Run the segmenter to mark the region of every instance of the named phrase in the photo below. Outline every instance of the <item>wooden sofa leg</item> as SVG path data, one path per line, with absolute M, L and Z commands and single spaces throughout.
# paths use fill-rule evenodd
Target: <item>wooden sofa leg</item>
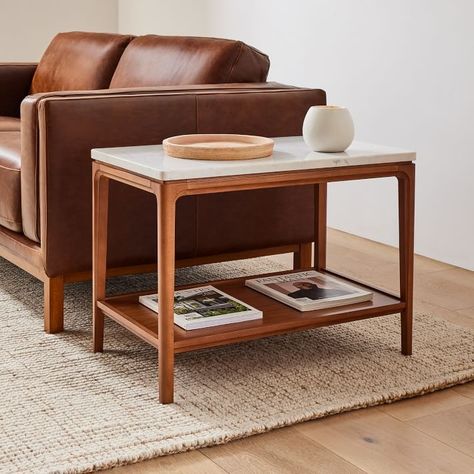
M 300 269 L 308 269 L 312 267 L 312 243 L 311 242 L 307 243 L 303 243 L 299 244 L 299 251 L 294 253 L 293 266 L 295 270 Z
M 51 278 L 47 278 L 44 283 L 44 330 L 50 334 L 64 331 L 64 280 L 63 275 Z

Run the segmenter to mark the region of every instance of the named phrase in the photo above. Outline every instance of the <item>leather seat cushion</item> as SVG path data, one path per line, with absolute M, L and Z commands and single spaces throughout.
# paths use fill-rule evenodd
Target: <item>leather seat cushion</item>
M 80 90 L 105 89 L 109 87 L 110 81 L 120 58 L 125 48 L 132 38 L 131 36 L 114 34 L 81 32 L 69 32 L 56 35 L 46 50 L 35 72 L 32 82 L 31 93 L 35 93 L 68 90 Z
M 22 232 L 21 206 L 20 183 L 21 156 L 20 151 L 20 131 L 4 131 L 0 133 L 0 225 L 13 231 Z
M 126 48 L 119 62 L 109 87 L 116 88 L 176 85 L 253 82 L 266 82 L 270 62 L 267 55 L 239 41 L 211 38 L 147 35 L 134 38 Z
M 14 117 L 10 117 L 0 116 L 0 132 L 7 131 L 20 131 L 20 124 L 21 122 L 19 118 Z

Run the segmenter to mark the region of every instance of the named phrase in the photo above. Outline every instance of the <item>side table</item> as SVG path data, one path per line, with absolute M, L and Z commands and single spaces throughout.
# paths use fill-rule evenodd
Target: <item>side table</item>
M 405 356 L 412 353 L 414 231 L 415 153 L 387 147 L 359 143 L 355 143 L 344 153 L 328 154 L 309 152 L 301 137 L 282 137 L 275 139 L 275 150 L 271 157 L 250 161 L 213 162 L 177 159 L 167 156 L 161 146 L 124 147 L 92 150 L 93 166 L 93 288 L 94 309 L 93 322 L 94 352 L 103 351 L 104 316 L 111 318 L 145 341 L 158 349 L 159 401 L 172 404 L 174 395 L 174 354 L 296 331 L 386 315 L 401 313 L 401 351 Z M 373 301 L 302 313 L 245 286 L 245 281 L 248 277 L 209 283 L 263 311 L 263 319 L 189 331 L 184 330 L 174 325 L 175 258 L 175 221 L 177 200 L 184 196 L 314 184 L 318 196 L 315 220 L 315 238 L 314 269 L 332 274 L 326 267 L 326 188 L 328 182 L 381 178 L 394 177 L 398 180 L 400 295 L 394 295 L 345 278 L 349 282 L 355 283 L 370 289 L 374 294 Z M 111 179 L 154 194 L 157 200 L 158 226 L 158 279 L 159 315 L 138 303 L 139 293 L 110 297 L 106 297 L 108 189 Z

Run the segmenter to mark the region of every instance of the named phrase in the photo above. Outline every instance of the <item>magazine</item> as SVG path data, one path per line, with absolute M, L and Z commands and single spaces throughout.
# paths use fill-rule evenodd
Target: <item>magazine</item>
M 367 301 L 372 299 L 373 293 L 364 289 L 354 286 L 329 275 L 315 271 L 300 272 L 252 279 L 245 282 L 246 286 L 265 294 L 300 311 L 309 311 L 346 305 Z
M 184 329 L 189 330 L 259 319 L 263 317 L 262 312 L 223 292 L 212 286 L 205 286 L 175 291 L 174 318 L 175 324 Z M 139 296 L 139 302 L 158 314 L 158 294 Z

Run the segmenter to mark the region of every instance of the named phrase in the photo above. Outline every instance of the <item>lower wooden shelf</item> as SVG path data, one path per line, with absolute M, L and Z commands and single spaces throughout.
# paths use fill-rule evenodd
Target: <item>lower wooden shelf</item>
M 296 331 L 398 313 L 406 307 L 397 297 L 384 292 L 336 275 L 347 282 L 372 290 L 374 294 L 372 301 L 308 312 L 301 312 L 245 286 L 245 280 L 253 277 L 206 283 L 212 285 L 233 296 L 263 311 L 263 319 L 208 328 L 186 331 L 175 325 L 174 336 L 174 349 L 177 353 L 228 344 Z M 152 291 L 110 297 L 97 302 L 98 307 L 108 316 L 148 343 L 158 348 L 158 315 L 138 302 L 139 295 L 152 293 Z M 187 285 L 186 288 L 203 285 Z

